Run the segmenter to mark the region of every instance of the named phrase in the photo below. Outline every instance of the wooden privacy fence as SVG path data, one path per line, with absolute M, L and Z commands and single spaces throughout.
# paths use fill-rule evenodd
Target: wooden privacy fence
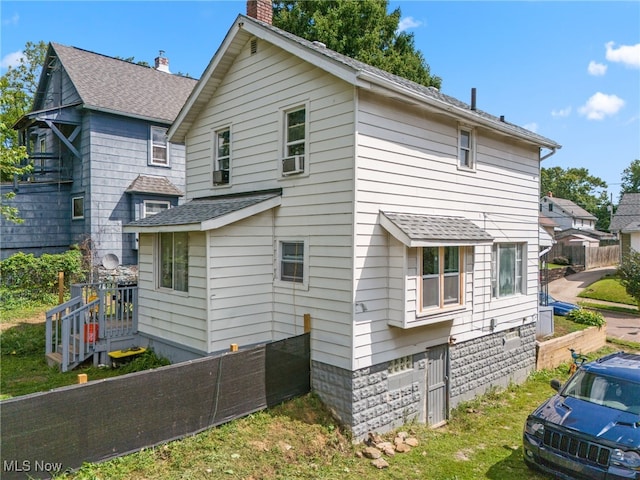
M 307 334 L 216 357 L 209 357 L 151 370 L 0 401 L 0 420 L 3 434 L 0 441 L 1 479 L 46 478 L 66 470 L 79 468 L 84 462 L 99 462 L 193 434 L 309 392 L 310 388 L 310 340 Z
M 585 269 L 589 269 L 618 264 L 620 259 L 620 246 L 616 245 L 593 247 L 587 247 L 580 245 L 564 245 L 559 243 L 554 245 L 547 254 L 546 258 L 551 262 L 557 257 L 564 257 L 568 259 L 572 265 L 584 265 Z

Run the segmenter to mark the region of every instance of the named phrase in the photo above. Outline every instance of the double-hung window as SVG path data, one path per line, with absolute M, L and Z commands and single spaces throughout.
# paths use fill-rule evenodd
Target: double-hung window
M 215 131 L 214 136 L 214 173 L 213 182 L 215 185 L 228 184 L 230 179 L 230 151 L 231 153 L 230 143 L 231 139 L 229 126 Z
M 284 112 L 284 138 L 282 168 L 282 174 L 286 176 L 296 174 L 303 173 L 305 169 L 305 154 L 307 139 L 307 120 L 306 107 L 302 106 Z
M 456 246 L 447 246 L 445 247 L 422 247 L 421 254 L 421 273 L 422 283 L 421 287 L 422 297 L 422 310 L 439 309 L 462 304 L 461 286 L 462 276 L 462 261 L 464 248 Z
M 160 166 L 169 166 L 169 152 L 167 136 L 167 129 L 155 126 L 151 126 L 151 147 L 150 164 Z
M 159 287 L 185 292 L 188 292 L 188 232 L 164 232 L 159 234 L 159 276 L 158 281 Z
M 280 239 L 277 243 L 276 272 L 276 284 L 283 287 L 297 285 L 303 289 L 308 289 L 309 267 L 309 257 L 308 238 L 297 237 L 293 238 Z
M 143 200 L 143 213 L 142 218 L 145 218 L 154 215 L 170 208 L 170 201 L 165 201 Z
M 458 131 L 458 157 L 459 167 L 469 169 L 475 168 L 475 139 L 473 130 L 466 128 L 460 128 Z
M 78 196 L 72 198 L 72 220 L 80 219 L 84 219 L 84 196 Z
M 523 293 L 524 289 L 525 248 L 525 244 L 519 243 L 498 243 L 493 245 L 492 254 L 492 296 L 497 298 L 511 296 Z

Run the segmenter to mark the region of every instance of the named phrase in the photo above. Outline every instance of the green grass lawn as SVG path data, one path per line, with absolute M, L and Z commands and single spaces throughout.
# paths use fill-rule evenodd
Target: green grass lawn
M 625 289 L 620 283 L 618 278 L 614 276 L 607 276 L 584 289 L 579 295 L 579 297 L 589 299 L 606 301 L 630 305 L 630 306 L 637 307 L 637 302 L 629 295 L 627 293 Z

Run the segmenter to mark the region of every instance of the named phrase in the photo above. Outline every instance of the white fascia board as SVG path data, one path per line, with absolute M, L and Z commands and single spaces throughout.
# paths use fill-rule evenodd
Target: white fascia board
M 201 222 L 199 229 L 202 231 L 206 231 L 220 228 L 271 209 L 281 204 L 281 196 L 279 195 L 272 198 L 225 215 Z

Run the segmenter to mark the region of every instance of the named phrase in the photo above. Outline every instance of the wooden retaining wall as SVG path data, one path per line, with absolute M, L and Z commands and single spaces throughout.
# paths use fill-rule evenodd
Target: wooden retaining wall
M 538 370 L 555 368 L 563 363 L 572 361 L 570 347 L 579 353 L 586 354 L 597 350 L 605 346 L 606 342 L 606 326 L 599 328 L 594 326 L 581 331 L 575 332 L 556 338 L 544 341 L 536 341 L 536 369 Z

